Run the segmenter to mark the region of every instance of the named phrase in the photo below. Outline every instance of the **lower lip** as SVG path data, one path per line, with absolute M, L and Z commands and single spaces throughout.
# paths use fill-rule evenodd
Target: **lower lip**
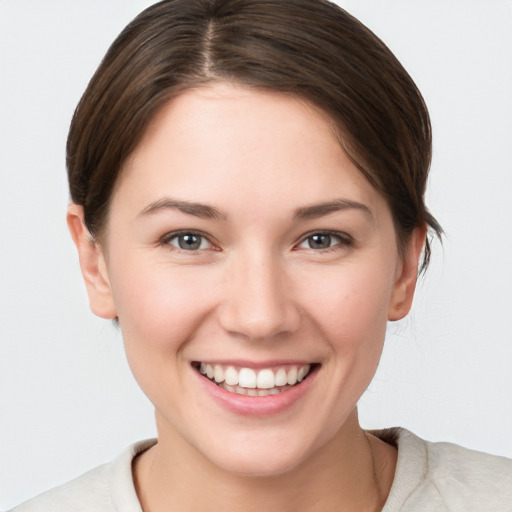
M 208 394 L 222 407 L 236 414 L 246 416 L 269 416 L 277 414 L 289 408 L 303 397 L 311 387 L 318 372 L 319 368 L 315 367 L 302 382 L 285 391 L 279 393 L 275 395 L 271 395 L 260 397 L 253 397 L 230 392 L 221 387 L 202 375 L 194 369 L 197 378 Z

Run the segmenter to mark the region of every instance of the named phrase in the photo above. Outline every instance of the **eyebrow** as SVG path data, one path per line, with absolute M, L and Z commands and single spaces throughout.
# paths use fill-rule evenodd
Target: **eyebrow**
M 369 207 L 361 203 L 355 201 L 344 199 L 339 199 L 331 201 L 299 208 L 294 211 L 294 218 L 307 220 L 308 219 L 315 219 L 335 212 L 355 209 L 361 211 L 373 219 L 373 214 Z
M 187 214 L 206 219 L 227 220 L 227 215 L 216 208 L 202 203 L 179 200 L 171 198 L 163 198 L 153 202 L 143 209 L 139 215 L 143 216 L 150 215 L 165 210 L 177 210 Z M 372 211 L 365 205 L 355 201 L 344 199 L 335 200 L 309 206 L 297 208 L 293 214 L 294 219 L 300 219 L 305 220 L 318 218 L 335 212 L 355 209 L 361 211 L 373 219 Z
M 171 198 L 163 198 L 152 202 L 138 214 L 143 216 L 153 214 L 163 210 L 177 210 L 189 215 L 207 219 L 218 219 L 216 220 L 226 219 L 227 216 L 214 207 L 201 203 L 179 200 Z

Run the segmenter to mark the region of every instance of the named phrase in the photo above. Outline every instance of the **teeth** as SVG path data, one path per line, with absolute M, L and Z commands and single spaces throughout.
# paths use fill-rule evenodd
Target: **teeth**
M 229 386 L 234 386 L 238 385 L 238 379 L 239 381 L 238 372 L 231 366 L 225 370 L 224 375 L 225 380 L 226 384 L 231 385 Z
M 290 370 L 287 375 L 287 383 L 290 385 L 295 385 L 297 382 L 297 368 L 293 367 L 295 368 L 290 369 Z
M 225 381 L 224 372 L 221 366 L 220 365 L 216 365 L 215 364 L 213 373 L 214 377 L 214 380 L 218 383 Z
M 249 368 L 242 368 L 239 373 L 239 386 L 245 388 L 257 388 L 257 379 L 255 371 Z
M 257 387 L 261 389 L 270 389 L 275 387 L 275 382 L 274 373 L 269 369 L 264 369 L 259 372 L 257 378 Z
M 287 384 L 287 373 L 285 369 L 281 368 L 277 372 L 275 376 L 275 386 L 283 386 Z
M 293 387 L 288 385 L 281 387 L 274 387 L 271 389 L 257 389 L 251 388 L 249 389 L 238 386 L 230 386 L 224 382 L 218 385 L 230 392 L 246 396 L 257 396 L 259 397 L 272 395 L 276 395 Z
M 298 370 L 297 381 L 300 382 L 303 380 L 309 371 L 310 370 L 310 366 L 308 365 L 303 367 L 302 367 Z
M 232 366 L 223 367 L 219 364 L 200 363 L 199 368 L 200 373 L 207 376 L 211 380 L 215 382 L 228 391 L 249 396 L 261 396 L 274 395 L 285 390 L 302 381 L 308 374 L 311 368 L 309 364 L 302 366 L 290 366 L 288 370 L 284 368 L 280 368 L 275 371 L 269 368 L 256 371 L 250 368 L 241 368 L 238 370 Z

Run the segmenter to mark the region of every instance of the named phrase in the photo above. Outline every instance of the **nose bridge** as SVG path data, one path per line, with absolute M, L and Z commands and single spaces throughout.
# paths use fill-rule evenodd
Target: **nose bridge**
M 230 263 L 226 283 L 226 292 L 221 315 L 221 323 L 227 331 L 241 335 L 250 339 L 259 340 L 268 339 L 278 335 L 292 332 L 297 329 L 300 317 L 291 295 L 291 291 L 282 261 L 269 249 L 260 248 L 242 251 L 238 254 L 234 255 Z

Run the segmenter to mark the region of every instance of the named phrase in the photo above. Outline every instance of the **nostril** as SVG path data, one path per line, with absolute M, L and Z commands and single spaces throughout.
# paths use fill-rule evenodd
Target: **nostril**
M 224 307 L 220 313 L 219 320 L 222 328 L 231 335 L 238 336 L 256 341 L 265 341 L 296 332 L 300 324 L 300 314 L 294 307 L 283 302 L 279 304 L 275 304 L 275 308 L 271 309 L 265 309 L 261 307 L 253 307 L 245 306 L 240 302 Z
M 292 296 L 287 281 L 286 273 L 274 258 L 270 250 L 264 252 L 260 249 L 239 256 L 233 264 L 223 299 L 217 310 L 220 324 L 224 330 L 232 335 L 238 335 L 252 340 L 263 341 L 287 333 L 294 332 L 299 326 L 301 316 Z

